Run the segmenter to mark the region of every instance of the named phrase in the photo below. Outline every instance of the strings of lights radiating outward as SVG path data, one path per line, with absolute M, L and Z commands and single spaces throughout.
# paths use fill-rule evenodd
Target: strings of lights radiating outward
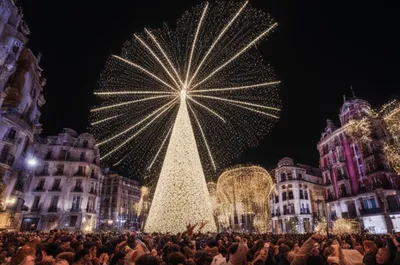
M 251 48 L 267 37 L 279 25 L 266 14 L 250 7 L 248 0 L 241 3 L 221 2 L 211 4 L 207 2 L 186 13 L 178 22 L 176 30 L 171 30 L 166 26 L 160 29 L 145 29 L 142 34 L 135 34 L 132 40 L 125 44 L 121 55 L 111 55 L 101 79 L 101 87 L 94 93 L 101 101 L 90 111 L 92 130 L 96 137 L 102 154 L 101 160 L 108 164 L 120 166 L 134 172 L 139 168 L 151 169 L 155 167 L 160 168 L 172 131 L 176 115 L 183 98 L 187 103 L 190 118 L 194 121 L 193 128 L 203 165 L 207 171 L 210 164 L 214 171 L 248 146 L 256 146 L 258 137 L 266 134 L 280 115 L 280 101 L 276 90 L 281 81 L 276 81 L 273 72 L 257 53 L 250 53 Z M 133 165 L 136 159 L 139 165 Z

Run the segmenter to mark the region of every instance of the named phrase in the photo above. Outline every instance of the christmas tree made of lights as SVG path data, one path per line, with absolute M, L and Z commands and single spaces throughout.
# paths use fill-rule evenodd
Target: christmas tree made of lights
M 153 199 L 148 218 L 145 227 L 146 232 L 176 233 L 186 231 L 186 227 L 189 223 L 192 224 L 204 222 L 208 222 L 203 229 L 203 232 L 214 232 L 217 230 L 212 213 L 212 208 L 204 174 L 199 155 L 193 130 L 189 116 L 186 98 L 186 91 L 182 89 L 180 99 L 180 104 L 163 164 Z

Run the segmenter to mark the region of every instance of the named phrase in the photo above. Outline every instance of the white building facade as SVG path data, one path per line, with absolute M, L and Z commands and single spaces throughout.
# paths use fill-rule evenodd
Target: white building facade
M 321 219 L 325 214 L 323 202 L 324 202 L 324 188 L 322 185 L 322 179 L 319 170 L 315 168 L 297 163 L 292 159 L 286 157 L 279 161 L 278 166 L 275 170 L 275 178 L 278 194 L 272 201 L 271 209 L 272 223 L 272 233 L 295 233 L 312 232 L 317 221 Z
M 98 215 L 100 207 L 100 196 L 102 180 L 102 175 L 100 167 L 100 158 L 98 149 L 95 145 L 95 140 L 92 135 L 86 133 L 78 135 L 75 131 L 65 128 L 62 133 L 56 136 L 50 136 L 45 139 L 41 139 L 35 144 L 36 156 L 39 161 L 38 166 L 34 171 L 28 184 L 27 192 L 25 196 L 25 204 L 29 209 L 24 213 L 21 230 L 27 231 L 34 230 L 47 231 L 54 228 L 65 229 L 72 231 L 83 230 L 81 231 L 93 232 L 98 228 L 99 222 Z

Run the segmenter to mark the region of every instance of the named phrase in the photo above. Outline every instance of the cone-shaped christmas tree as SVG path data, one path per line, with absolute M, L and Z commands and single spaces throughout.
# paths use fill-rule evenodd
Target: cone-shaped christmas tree
M 193 224 L 208 221 L 207 225 L 203 228 L 203 232 L 211 231 L 214 232 L 217 230 L 212 213 L 212 208 L 203 170 L 187 108 L 185 91 L 182 90 L 180 107 L 175 121 L 170 140 L 157 185 L 148 218 L 145 227 L 146 232 L 178 233 L 186 231 L 186 227 L 189 223 Z

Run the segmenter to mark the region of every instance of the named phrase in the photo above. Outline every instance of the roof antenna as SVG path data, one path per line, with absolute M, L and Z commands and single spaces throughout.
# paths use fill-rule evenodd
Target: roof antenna
M 350 86 L 350 88 L 352 92 L 353 97 L 355 98 L 356 97 L 352 86 Z

